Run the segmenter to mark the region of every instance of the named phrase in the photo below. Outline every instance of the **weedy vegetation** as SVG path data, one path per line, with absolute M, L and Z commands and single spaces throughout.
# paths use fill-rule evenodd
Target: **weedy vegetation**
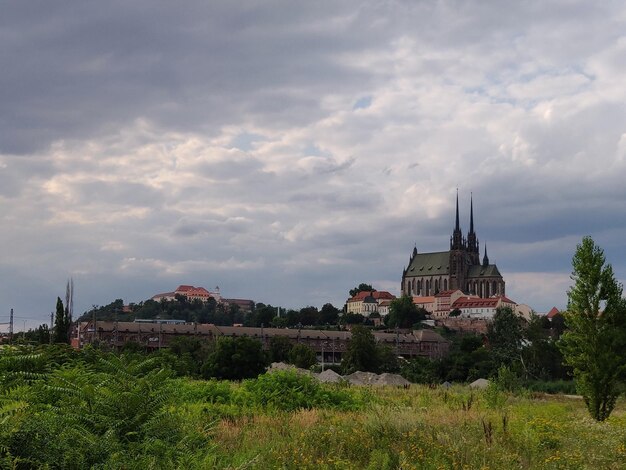
M 584 400 L 529 391 L 523 387 L 509 392 L 506 371 L 485 390 L 472 390 L 462 385 L 447 389 L 416 385 L 407 389 L 391 387 L 376 388 L 321 384 L 310 377 L 285 370 L 238 382 L 177 377 L 166 367 L 149 357 L 87 351 L 80 354 L 55 346 L 34 351 L 27 348 L 3 348 L 0 359 L 0 468 L 197 469 L 215 468 L 284 469 L 480 469 L 518 468 L 522 469 L 621 468 L 626 460 L 626 409 L 620 399 L 610 417 L 601 423 L 589 417 Z

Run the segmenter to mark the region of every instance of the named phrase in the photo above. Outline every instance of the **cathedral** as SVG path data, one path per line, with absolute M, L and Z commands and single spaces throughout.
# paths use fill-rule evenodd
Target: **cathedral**
M 467 294 L 476 295 L 482 298 L 505 295 L 505 283 L 496 265 L 490 264 L 485 244 L 484 256 L 481 263 L 479 249 L 479 242 L 474 230 L 473 209 L 473 199 L 470 204 L 470 228 L 466 239 L 462 234 L 459 221 L 459 206 L 457 193 L 456 206 L 456 223 L 450 242 L 450 247 L 449 251 L 426 253 L 420 253 L 414 248 L 409 261 L 408 267 L 403 270 L 401 289 L 402 295 L 415 296 L 434 296 L 441 291 L 460 290 Z

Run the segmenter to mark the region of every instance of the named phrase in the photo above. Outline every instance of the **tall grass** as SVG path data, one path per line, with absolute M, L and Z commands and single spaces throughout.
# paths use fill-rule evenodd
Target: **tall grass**
M 626 453 L 626 417 L 623 401 L 608 422 L 599 424 L 588 418 L 582 401 L 560 397 L 536 398 L 503 394 L 503 403 L 494 409 L 486 392 L 473 392 L 462 386 L 443 391 L 415 385 L 407 390 L 387 387 L 368 390 L 369 398 L 364 399 L 361 389 L 350 388 L 348 392 L 357 396 L 360 404 L 357 410 L 345 411 L 329 408 L 317 408 L 267 414 L 261 409 L 252 417 L 219 421 L 214 436 L 216 468 L 237 468 L 243 465 L 247 468 L 340 469 L 385 468 L 393 469 L 490 468 L 554 469 L 559 468 L 622 468 Z

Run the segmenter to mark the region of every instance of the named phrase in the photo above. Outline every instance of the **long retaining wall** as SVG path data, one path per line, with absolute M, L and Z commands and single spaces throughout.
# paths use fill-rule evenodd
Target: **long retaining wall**
M 168 347 L 169 342 L 175 337 L 197 337 L 212 341 L 221 336 L 232 337 L 247 336 L 261 341 L 266 350 L 272 337 L 281 336 L 289 338 L 292 343 L 302 343 L 312 348 L 324 362 L 339 362 L 351 339 L 351 333 L 346 331 L 239 327 L 192 323 L 174 324 L 127 322 L 95 322 L 95 328 L 92 322 L 81 322 L 78 326 L 78 331 L 74 330 L 72 342 L 74 347 L 81 348 L 90 343 L 103 343 L 115 348 L 121 347 L 128 342 L 136 342 L 151 350 Z M 449 351 L 449 342 L 436 332 L 429 330 L 417 330 L 410 332 L 389 332 L 373 331 L 376 342 L 390 346 L 398 356 L 409 357 L 421 356 L 432 358 L 444 357 Z

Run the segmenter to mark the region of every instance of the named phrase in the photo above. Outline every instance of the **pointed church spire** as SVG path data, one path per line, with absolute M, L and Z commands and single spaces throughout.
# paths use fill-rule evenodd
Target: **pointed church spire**
M 487 246 L 485 242 L 485 250 L 483 260 L 483 266 L 485 266 L 489 265 L 489 259 L 487 253 Z
M 455 231 L 456 231 L 460 230 L 459 213 L 458 193 L 458 188 L 457 187 L 456 202 L 456 218 Z
M 473 195 L 471 192 L 470 207 L 470 234 L 473 234 L 474 232 L 473 210 Z M 458 207 L 458 202 L 457 205 Z

